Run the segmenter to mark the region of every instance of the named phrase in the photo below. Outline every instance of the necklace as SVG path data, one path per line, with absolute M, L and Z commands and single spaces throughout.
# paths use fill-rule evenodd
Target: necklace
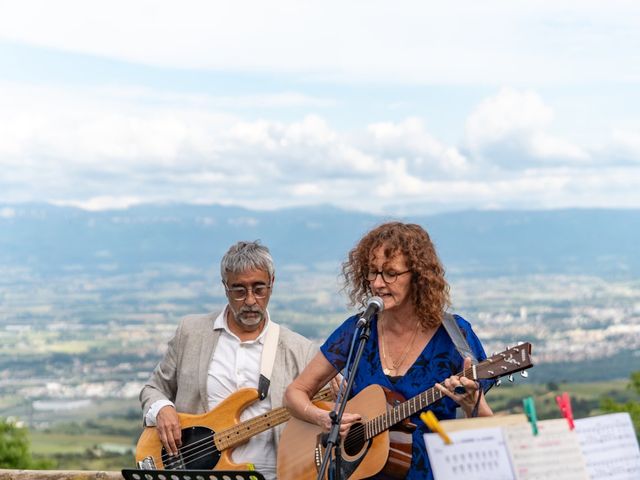
M 381 339 L 382 353 L 384 364 L 388 365 L 391 364 L 391 368 L 385 367 L 383 364 L 383 373 L 386 375 L 390 375 L 392 371 L 398 371 L 399 367 L 403 364 L 406 358 L 414 343 L 420 323 L 418 322 L 416 323 L 416 327 L 413 333 L 411 340 L 401 355 L 399 360 L 397 362 L 392 359 L 390 355 L 389 356 L 390 362 L 387 361 L 384 333 L 384 321 L 380 321 L 381 333 Z

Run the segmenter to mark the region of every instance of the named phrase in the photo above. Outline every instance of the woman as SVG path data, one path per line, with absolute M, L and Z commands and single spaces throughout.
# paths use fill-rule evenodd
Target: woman
M 456 418 L 455 409 L 461 407 L 466 416 L 491 416 L 492 412 L 476 382 L 456 374 L 471 365 L 470 359 L 463 360 L 441 323 L 443 315 L 449 304 L 449 288 L 444 276 L 444 270 L 427 233 L 420 225 L 391 222 L 379 226 L 366 234 L 349 254 L 348 260 L 342 265 L 346 290 L 353 305 L 365 305 L 367 299 L 373 295 L 382 298 L 385 308 L 371 321 L 371 335 L 365 347 L 362 360 L 356 373 L 352 395 L 356 395 L 368 385 L 378 384 L 409 399 L 435 385 L 446 397 L 430 406 L 438 420 Z M 345 366 L 358 316 L 358 314 L 347 319 L 323 344 L 320 351 L 286 391 L 285 404 L 295 417 L 320 426 L 327 432 L 331 425 L 330 413 L 311 404 L 309 399 Z M 413 479 L 433 478 L 422 435 L 429 431 L 415 414 L 409 420 L 417 426 L 412 436 L 412 454 L 411 465 L 406 478 Z M 486 358 L 482 345 L 466 320 L 454 316 L 474 353 L 479 360 Z M 359 414 L 344 412 L 340 432 L 344 436 L 352 424 L 360 420 Z

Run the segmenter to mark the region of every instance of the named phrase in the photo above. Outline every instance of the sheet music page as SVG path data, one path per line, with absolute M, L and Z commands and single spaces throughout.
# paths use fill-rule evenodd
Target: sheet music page
M 538 436 L 533 435 L 531 426 L 527 424 L 510 426 L 503 429 L 515 474 L 517 480 L 589 480 L 589 476 L 577 433 L 569 429 L 568 422 L 564 419 L 537 421 Z
M 640 479 L 640 450 L 632 422 L 628 413 L 616 413 L 575 420 L 575 427 L 586 460 L 588 471 L 593 479 L 624 480 L 635 480 Z
M 467 480 L 511 480 L 515 478 L 511 465 L 504 438 L 501 428 L 485 428 L 459 431 L 448 433 L 453 443 L 448 445 L 435 433 L 424 434 L 424 438 L 435 480 L 455 480 L 463 478 Z

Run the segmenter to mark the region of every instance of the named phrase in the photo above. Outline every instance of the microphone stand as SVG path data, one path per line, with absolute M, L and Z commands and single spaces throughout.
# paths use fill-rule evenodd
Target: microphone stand
M 340 426 L 344 411 L 355 379 L 355 375 L 363 353 L 365 345 L 370 336 L 371 331 L 370 322 L 372 321 L 360 318 L 358 324 L 364 321 L 363 325 L 355 327 L 361 329 L 358 346 L 353 361 L 353 365 L 348 374 L 346 388 L 338 403 L 334 406 L 334 410 L 330 414 L 332 425 L 330 431 L 327 435 L 326 446 L 317 480 L 323 480 L 330 462 L 333 468 L 329 470 L 334 473 L 330 480 L 342 480 L 342 461 L 340 445 L 341 440 L 339 434 Z M 346 365 L 350 365 L 350 356 L 347 360 Z M 331 454 L 333 449 L 334 455 L 332 460 Z

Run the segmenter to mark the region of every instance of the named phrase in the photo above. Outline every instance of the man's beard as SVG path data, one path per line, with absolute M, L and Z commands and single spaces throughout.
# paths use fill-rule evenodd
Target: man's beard
M 265 316 L 264 312 L 260 308 L 254 307 L 243 307 L 237 311 L 230 307 L 233 316 L 236 322 L 246 327 L 255 327 L 261 323 Z M 259 315 L 249 317 L 245 314 L 249 313 L 255 313 Z

